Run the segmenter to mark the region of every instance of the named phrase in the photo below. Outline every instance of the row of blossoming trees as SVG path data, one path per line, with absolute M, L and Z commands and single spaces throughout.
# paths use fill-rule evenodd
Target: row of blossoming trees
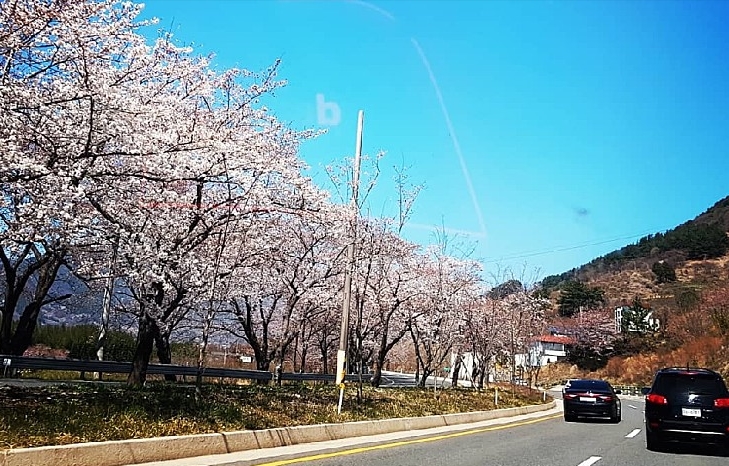
M 316 360 L 321 370 L 328 371 L 339 336 L 345 247 L 356 240 L 350 359 L 373 363 L 376 385 L 389 352 L 401 342 L 411 340 L 422 381 L 447 361 L 453 351 L 470 351 L 497 358 L 522 350 L 541 324 L 543 304 L 524 290 L 497 299 L 486 294 L 478 263 L 449 256 L 445 241 L 425 250 L 399 237 L 403 214 L 396 222 L 353 216 L 350 208 L 336 203 L 304 176 L 299 144 L 316 134 L 291 130 L 259 104 L 259 99 L 285 84 L 276 78 L 276 64 L 259 74 L 237 69 L 215 71 L 207 57 L 200 57 L 163 34 L 151 45 L 140 31 L 153 24 L 139 20 L 140 5 L 118 0 L 7 0 L 0 3 L 0 186 L 0 261 L 3 280 L 0 353 L 20 355 L 27 349 L 43 308 L 64 297 L 48 293 L 64 266 L 93 287 L 100 287 L 107 276 L 115 277 L 115 294 L 138 321 L 137 348 L 129 384 L 142 384 L 155 346 L 160 362 L 171 361 L 170 341 L 182 324 L 201 341 L 201 362 L 209 338 L 217 331 L 237 336 L 250 346 L 260 370 L 293 358 L 295 367 L 307 368 Z

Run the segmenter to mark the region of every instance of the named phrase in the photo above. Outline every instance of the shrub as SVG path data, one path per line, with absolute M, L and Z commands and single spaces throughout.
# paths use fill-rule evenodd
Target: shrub
M 656 275 L 656 281 L 658 284 L 674 282 L 676 281 L 676 273 L 674 268 L 669 264 L 664 261 L 660 261 L 654 263 L 651 268 L 652 272 Z
M 92 325 L 62 326 L 43 326 L 38 328 L 34 334 L 33 343 L 44 345 L 54 349 L 64 349 L 68 351 L 68 357 L 74 359 L 91 360 L 96 359 L 97 343 L 99 331 L 98 327 Z M 112 330 L 107 333 L 104 351 L 104 359 L 112 361 L 130 361 L 133 357 L 136 345 L 135 337 L 129 333 Z

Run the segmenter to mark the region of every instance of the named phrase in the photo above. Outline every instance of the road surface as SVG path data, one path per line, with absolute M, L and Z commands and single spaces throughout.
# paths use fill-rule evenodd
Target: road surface
M 403 373 L 395 372 L 383 371 L 382 376 L 381 387 L 416 387 L 417 381 L 414 374 Z M 433 387 L 436 382 L 438 390 L 442 387 L 447 388 L 451 386 L 451 378 L 436 377 L 430 376 L 426 381 L 426 387 Z
M 289 449 L 284 456 L 239 460 L 232 456 L 213 462 L 180 461 L 155 463 L 155 465 L 174 465 L 279 466 L 294 464 L 316 466 L 432 466 L 662 466 L 670 464 L 693 466 L 725 466 L 727 462 L 726 454 L 717 448 L 703 447 L 674 447 L 665 452 L 651 452 L 646 449 L 643 425 L 643 400 L 624 396 L 622 400 L 623 420 L 618 424 L 595 420 L 566 423 L 560 411 L 546 416 L 515 420 L 510 423 L 468 428 L 460 427 L 425 437 L 400 438 L 376 443 L 358 443 L 355 438 L 348 444 L 335 449 L 319 450 L 312 448 L 295 454 Z

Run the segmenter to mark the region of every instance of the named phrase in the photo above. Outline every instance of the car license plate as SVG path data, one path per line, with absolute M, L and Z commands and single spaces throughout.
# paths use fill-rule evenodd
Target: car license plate
M 582 402 L 593 402 L 593 404 L 596 400 L 595 398 L 591 397 L 581 397 L 578 399 Z
M 683 408 L 682 409 L 682 414 L 683 416 L 692 417 L 701 417 L 701 409 Z

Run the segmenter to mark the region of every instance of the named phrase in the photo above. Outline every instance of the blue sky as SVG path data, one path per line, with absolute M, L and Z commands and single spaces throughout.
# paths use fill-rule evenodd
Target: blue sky
M 652 233 L 669 229 L 692 218 L 729 194 L 729 30 L 724 23 L 729 16 L 729 1 L 528 0 L 434 1 L 178 0 L 148 0 L 143 16 L 160 18 L 160 27 L 171 30 L 179 42 L 194 46 L 199 53 L 214 53 L 216 66 L 262 70 L 281 57 L 280 77 L 290 83 L 268 103 L 278 117 L 297 128 L 328 128 L 327 134 L 304 144 L 301 154 L 318 184 L 331 190 L 322 167 L 354 153 L 357 111 L 365 111 L 364 153 L 386 151 L 379 182 L 365 206 L 370 215 L 397 215 L 393 166 L 405 165 L 411 182 L 425 184 L 403 236 L 422 245 L 435 241 L 434 228 L 447 227 L 452 242 L 472 246 L 472 257 L 484 261 L 487 274 L 537 272 L 540 277 L 563 272 Z M 334 106 L 341 112 L 337 122 Z

